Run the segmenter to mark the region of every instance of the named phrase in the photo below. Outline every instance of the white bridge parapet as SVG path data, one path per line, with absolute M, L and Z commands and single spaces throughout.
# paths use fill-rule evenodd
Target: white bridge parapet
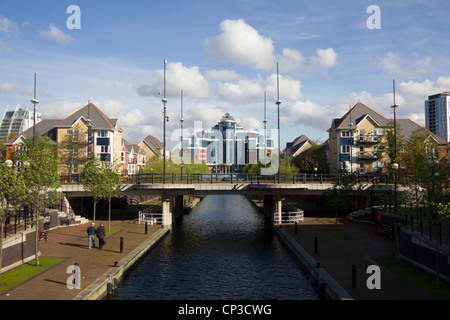
M 295 222 L 303 222 L 304 220 L 304 211 L 300 209 L 296 209 L 298 210 L 294 212 L 275 212 L 274 215 L 274 224 L 295 224 Z

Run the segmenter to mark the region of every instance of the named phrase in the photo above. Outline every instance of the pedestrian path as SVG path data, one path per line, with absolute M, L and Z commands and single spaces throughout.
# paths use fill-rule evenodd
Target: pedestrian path
M 0 300 L 69 300 L 73 299 L 92 283 L 113 267 L 116 261 L 120 261 L 158 230 L 161 226 L 148 226 L 146 235 L 144 224 L 139 224 L 137 220 L 120 220 L 111 222 L 110 228 L 120 230 L 106 239 L 106 244 L 102 249 L 94 248 L 88 249 L 87 229 L 91 222 L 68 227 L 61 227 L 48 231 L 47 235 L 48 241 L 41 240 L 39 244 L 42 257 L 61 257 L 66 258 L 62 262 L 48 269 L 18 286 L 0 295 Z M 70 274 L 66 273 L 68 267 L 78 263 L 81 275 L 81 289 L 69 289 L 66 283 Z M 102 221 L 96 220 L 96 227 L 102 222 L 108 230 L 108 221 Z M 123 249 L 120 253 L 120 238 L 123 239 Z
M 282 226 L 314 259 L 323 268 L 342 286 L 353 299 L 358 300 L 424 300 L 433 299 L 428 294 L 381 267 L 381 289 L 369 289 L 366 284 L 368 278 L 371 274 L 367 274 L 367 269 L 370 265 L 374 265 L 373 258 L 394 258 L 395 252 L 394 241 L 376 234 L 374 225 L 350 220 L 348 227 L 348 232 L 358 239 L 352 240 L 340 240 L 330 234 L 327 230 L 332 230 L 336 227 L 346 232 L 347 227 L 340 223 L 335 225 L 335 219 L 329 218 L 305 218 L 305 221 L 297 226 L 297 233 L 294 225 Z M 352 271 L 352 265 L 356 265 L 356 287 L 353 288 Z

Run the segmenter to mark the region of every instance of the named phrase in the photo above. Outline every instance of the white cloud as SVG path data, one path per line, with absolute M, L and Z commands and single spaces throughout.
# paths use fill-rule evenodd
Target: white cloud
M 194 66 L 189 68 L 184 66 L 181 62 L 168 62 L 166 70 L 166 96 L 179 97 L 182 89 L 184 97 L 207 98 L 209 95 L 209 83 L 199 71 L 199 66 Z M 138 86 L 137 93 L 142 96 L 157 96 L 158 94 L 163 92 L 164 86 L 164 70 L 158 70 L 154 72 L 149 84 L 142 84 Z
M 298 125 L 307 126 L 319 129 L 324 130 L 328 129 L 329 124 L 331 120 L 329 107 L 320 105 L 309 100 L 305 101 L 297 101 L 289 104 L 285 107 L 281 109 L 281 111 L 284 117 L 286 124 L 291 125 Z
M 268 70 L 272 69 L 275 63 L 274 49 L 272 40 L 259 34 L 255 29 L 246 23 L 241 19 L 236 20 L 225 20 L 221 22 L 220 27 L 222 33 L 215 37 L 206 40 L 204 46 L 207 52 L 216 60 L 223 62 L 229 62 L 236 63 L 240 65 L 247 65 L 257 69 Z
M 33 93 L 33 90 L 24 88 L 24 86 L 20 84 L 21 85 L 14 84 L 7 82 L 2 82 L 4 83 L 0 83 L 0 93 L 17 93 L 27 95 L 29 95 Z
M 70 45 L 73 40 L 74 40 L 70 35 L 66 34 L 55 26 L 53 23 L 49 24 L 49 30 L 45 31 L 46 30 L 42 30 L 39 32 L 40 36 L 45 38 L 50 39 L 60 44 L 65 45 Z
M 263 127 L 263 122 L 253 117 L 245 117 L 241 119 L 236 119 L 241 126 L 245 129 L 249 130 L 253 130 L 262 129 Z
M 213 69 L 206 72 L 206 77 L 210 79 L 221 80 L 237 80 L 242 78 L 242 76 L 237 73 L 233 70 L 219 70 Z
M 305 59 L 303 55 L 300 51 L 294 49 L 284 48 L 282 54 L 278 59 L 279 61 L 279 68 L 280 72 L 285 73 L 302 75 L 308 73 L 309 67 L 305 63 Z
M 41 102 L 37 107 L 38 108 L 37 112 L 41 112 L 43 114 L 43 118 L 48 119 L 63 119 L 75 112 L 80 108 L 85 105 L 79 102 L 73 102 L 66 100 L 61 101 L 50 103 Z
M 19 27 L 18 27 L 17 23 L 16 23 L 1 15 L 0 16 L 0 31 L 5 33 L 8 37 L 18 36 L 20 33 Z
M 329 68 L 333 67 L 337 65 L 337 57 L 338 55 L 333 48 L 323 49 L 318 48 L 316 51 L 316 55 L 311 57 L 310 60 L 312 65 L 324 68 Z
M 286 99 L 292 101 L 302 99 L 303 96 L 301 92 L 301 82 L 292 78 L 279 75 L 279 84 L 280 100 L 284 100 Z M 267 80 L 267 84 L 265 89 L 267 93 L 267 98 L 272 97 L 277 98 L 277 75 L 272 73 Z
M 263 96 L 263 89 L 259 81 L 245 80 L 240 80 L 236 83 L 220 83 L 218 86 L 218 95 L 223 99 L 231 101 L 240 102 L 246 102 L 260 100 Z
M 378 64 L 379 68 L 387 72 L 396 76 L 407 78 L 415 78 L 419 76 L 427 73 L 431 71 L 431 67 L 432 57 L 427 57 L 421 58 L 416 55 L 413 55 L 413 58 L 406 58 L 401 54 L 397 54 L 390 51 L 382 58 Z

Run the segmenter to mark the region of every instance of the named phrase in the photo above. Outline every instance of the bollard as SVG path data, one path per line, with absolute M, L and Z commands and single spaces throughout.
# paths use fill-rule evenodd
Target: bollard
M 298 231 L 297 228 L 297 221 L 295 221 L 295 234 L 296 236 Z
M 148 232 L 148 224 L 146 220 L 145 225 L 145 234 L 149 233 Z
M 107 285 L 107 291 L 108 295 L 111 295 L 113 291 L 112 283 L 108 282 Z
M 123 237 L 120 237 L 120 253 L 123 253 Z
M 354 263 L 352 266 L 352 288 L 356 288 L 357 284 L 356 283 L 356 266 Z
M 317 253 L 318 253 L 318 240 L 317 235 L 314 239 L 314 252 Z

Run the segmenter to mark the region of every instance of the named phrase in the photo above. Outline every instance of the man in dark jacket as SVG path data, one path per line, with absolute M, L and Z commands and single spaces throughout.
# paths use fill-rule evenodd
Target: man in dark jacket
M 94 227 L 94 223 L 92 222 L 90 226 L 87 228 L 88 240 L 88 247 L 90 250 L 92 244 L 93 247 L 95 247 L 95 240 L 96 228 Z
M 99 249 L 103 249 L 102 248 L 104 244 L 104 239 L 106 235 L 106 232 L 104 227 L 102 223 L 101 223 L 99 227 L 97 229 L 97 236 L 99 240 Z

